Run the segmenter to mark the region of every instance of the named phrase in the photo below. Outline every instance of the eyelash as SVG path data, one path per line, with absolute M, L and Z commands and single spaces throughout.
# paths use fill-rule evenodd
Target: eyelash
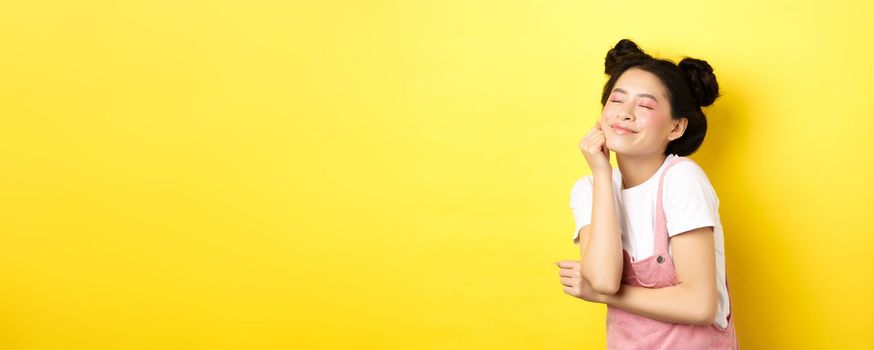
M 653 108 L 641 105 L 640 107 L 646 108 L 647 109 L 652 110 Z M 615 100 L 611 100 L 611 102 L 623 102 L 621 101 Z

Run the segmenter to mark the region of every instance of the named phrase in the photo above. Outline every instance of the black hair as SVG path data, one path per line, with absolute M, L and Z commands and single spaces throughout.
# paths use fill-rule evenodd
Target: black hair
M 677 120 L 685 117 L 688 121 L 684 134 L 679 138 L 669 142 L 664 155 L 674 154 L 685 156 L 692 154 L 699 148 L 703 141 L 707 130 L 707 119 L 701 108 L 711 105 L 719 95 L 719 87 L 711 66 L 704 60 L 686 57 L 677 64 L 670 60 L 655 58 L 643 52 L 636 43 L 628 39 L 622 39 L 608 51 L 605 60 L 605 74 L 611 76 L 604 87 L 601 99 L 602 108 L 605 104 L 616 82 L 627 69 L 636 68 L 649 72 L 657 76 L 666 87 L 671 109 L 672 119 Z

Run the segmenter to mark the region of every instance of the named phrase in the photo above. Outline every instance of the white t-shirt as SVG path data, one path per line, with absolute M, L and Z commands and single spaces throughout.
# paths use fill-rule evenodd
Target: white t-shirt
M 724 329 L 729 325 L 727 319 L 730 308 L 725 276 L 725 262 L 723 233 L 718 211 L 719 201 L 713 188 L 703 170 L 691 159 L 674 164 L 665 175 L 663 193 L 663 205 L 669 237 L 701 227 L 713 227 L 717 273 L 718 307 L 714 323 Z M 614 168 L 612 173 L 615 200 L 623 247 L 635 262 L 653 255 L 656 201 L 659 179 L 665 167 L 676 155 L 670 154 L 657 172 L 642 184 L 626 189 L 622 189 L 622 176 L 618 168 Z M 570 203 L 575 221 L 574 243 L 579 244 L 579 232 L 581 228 L 591 223 L 593 178 L 591 175 L 578 179 L 571 190 Z M 671 245 L 669 240 L 669 254 Z

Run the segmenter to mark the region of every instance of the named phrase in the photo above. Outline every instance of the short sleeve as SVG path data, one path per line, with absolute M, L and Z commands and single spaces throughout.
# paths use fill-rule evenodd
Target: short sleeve
M 668 233 L 671 237 L 684 232 L 698 228 L 711 226 L 715 228 L 719 222 L 718 208 L 719 202 L 714 189 L 703 170 L 693 160 L 681 161 L 670 168 L 665 176 L 663 192 L 663 203 Z
M 571 189 L 570 200 L 570 204 L 575 224 L 575 229 L 573 235 L 573 240 L 574 244 L 579 244 L 579 232 L 581 228 L 591 223 L 592 211 L 592 193 L 593 185 L 591 176 L 587 176 L 576 181 Z

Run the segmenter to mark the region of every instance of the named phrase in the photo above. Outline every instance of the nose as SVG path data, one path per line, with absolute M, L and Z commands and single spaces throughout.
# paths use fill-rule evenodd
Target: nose
M 634 108 L 632 103 L 624 103 L 622 107 L 618 109 L 617 114 L 618 119 L 622 121 L 634 121 L 634 119 L 633 108 Z

